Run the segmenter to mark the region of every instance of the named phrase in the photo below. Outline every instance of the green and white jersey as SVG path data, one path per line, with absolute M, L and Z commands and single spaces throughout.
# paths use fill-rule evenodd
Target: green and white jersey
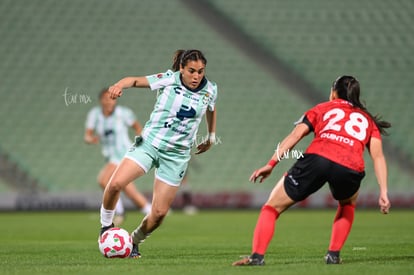
M 123 106 L 116 106 L 111 116 L 105 117 L 100 106 L 96 106 L 90 110 L 87 116 L 85 128 L 89 129 L 93 129 L 98 136 L 99 136 L 102 147 L 102 153 L 107 160 L 116 164 L 120 162 L 127 151 L 132 146 L 132 141 L 130 140 L 128 130 L 136 120 L 135 116 L 131 109 Z
M 217 95 L 217 85 L 204 77 L 198 89 L 191 90 L 183 85 L 180 78 L 180 72 L 174 72 L 169 70 L 166 72 L 147 76 L 151 90 L 158 92 L 157 99 L 149 120 L 145 125 L 142 134 L 143 138 L 147 140 L 155 147 L 162 150 L 185 151 L 189 151 L 194 143 L 201 120 L 207 109 L 214 111 Z

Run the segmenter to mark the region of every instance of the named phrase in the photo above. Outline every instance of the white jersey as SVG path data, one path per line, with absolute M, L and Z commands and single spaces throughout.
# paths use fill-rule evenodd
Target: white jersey
M 91 109 L 87 115 L 86 124 L 86 129 L 93 129 L 98 136 L 99 136 L 102 147 L 102 153 L 107 160 L 116 164 L 118 164 L 132 144 L 132 142 L 129 137 L 128 130 L 136 120 L 135 116 L 131 109 L 123 106 L 116 106 L 111 116 L 105 117 L 100 106 L 98 106 Z
M 147 140 L 155 147 L 162 150 L 189 151 L 194 143 L 201 120 L 207 109 L 214 111 L 215 104 L 217 96 L 217 85 L 204 78 L 201 83 L 199 88 L 195 90 L 191 90 L 183 85 L 180 78 L 180 72 L 173 72 L 169 69 L 168 72 L 151 75 L 147 77 L 151 90 L 158 91 L 158 96 L 149 120 L 145 125 L 142 134 L 143 138 Z

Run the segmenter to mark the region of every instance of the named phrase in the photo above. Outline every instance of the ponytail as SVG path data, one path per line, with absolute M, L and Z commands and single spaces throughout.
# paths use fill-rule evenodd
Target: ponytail
M 385 129 L 391 127 L 391 123 L 384 120 L 382 120 L 381 116 L 377 115 L 373 116 L 367 109 L 364 104 L 360 100 L 360 86 L 359 81 L 355 78 L 351 76 L 345 76 L 347 75 L 338 77 L 333 83 L 332 90 L 337 92 L 339 98 L 345 100 L 349 102 L 354 106 L 362 110 L 373 119 L 381 134 L 384 135 L 389 135 Z
M 180 70 L 180 65 L 183 53 L 186 51 L 182 49 L 178 49 L 180 50 L 175 51 L 173 58 L 173 62 L 172 67 L 171 69 L 175 72 Z

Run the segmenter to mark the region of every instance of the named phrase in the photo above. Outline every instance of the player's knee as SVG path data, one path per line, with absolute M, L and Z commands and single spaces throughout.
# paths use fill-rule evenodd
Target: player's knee
M 168 213 L 168 209 L 154 208 L 152 209 L 151 210 L 151 214 L 157 222 L 161 222 L 167 214 Z
M 120 181 L 116 179 L 112 179 L 109 184 L 105 187 L 108 191 L 108 192 L 112 193 L 116 193 L 121 192 L 124 186 L 123 182 Z

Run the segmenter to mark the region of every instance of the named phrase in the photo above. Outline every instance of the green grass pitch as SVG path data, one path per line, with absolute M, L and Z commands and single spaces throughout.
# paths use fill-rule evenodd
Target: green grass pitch
M 97 242 L 99 223 L 98 211 L 94 212 L 14 212 L 0 213 L 0 219 L 2 226 L 0 237 L 0 274 L 7 274 L 154 274 L 158 275 L 191 274 L 307 274 L 414 274 L 414 210 L 392 210 L 389 215 L 383 215 L 376 211 L 357 209 L 353 229 L 341 254 L 344 263 L 340 265 L 327 265 L 322 261 L 329 242 L 331 223 L 335 213 L 335 209 L 319 210 L 307 210 L 291 209 L 281 215 L 276 226 L 276 232 L 266 255 L 266 265 L 262 267 L 232 267 L 231 263 L 250 252 L 252 233 L 259 211 L 203 211 L 193 216 L 188 216 L 174 210 L 166 219 L 161 227 L 141 246 L 142 258 L 137 260 L 127 259 L 105 259 L 99 252 Z M 129 211 L 123 227 L 130 232 L 143 217 L 139 212 Z

